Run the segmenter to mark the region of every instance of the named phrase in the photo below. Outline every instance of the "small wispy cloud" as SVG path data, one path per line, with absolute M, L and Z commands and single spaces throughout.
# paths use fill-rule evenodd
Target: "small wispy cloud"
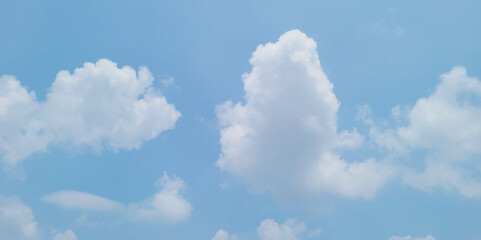
M 178 88 L 178 86 L 176 85 L 174 77 L 169 77 L 160 81 L 163 88 L 175 87 Z
M 159 190 L 153 196 L 146 199 L 139 203 L 133 203 L 125 205 L 115 201 L 89 193 L 69 190 L 59 191 L 42 198 L 43 201 L 60 206 L 66 209 L 100 212 L 109 212 L 118 213 L 126 215 L 128 219 L 135 220 L 155 221 L 157 220 L 167 222 L 176 222 L 186 220 L 189 216 L 193 208 L 191 204 L 178 193 L 184 187 L 184 183 L 179 177 L 169 177 L 164 171 L 164 175 L 158 180 Z M 86 215 L 78 220 L 83 223 L 86 219 Z
M 397 9 L 393 8 L 387 8 L 382 14 L 379 19 L 373 22 L 360 25 L 360 28 L 362 31 L 369 32 L 376 35 L 381 35 L 389 38 L 396 39 L 403 37 L 407 33 L 407 29 L 405 27 L 398 23 L 397 18 L 398 13 Z

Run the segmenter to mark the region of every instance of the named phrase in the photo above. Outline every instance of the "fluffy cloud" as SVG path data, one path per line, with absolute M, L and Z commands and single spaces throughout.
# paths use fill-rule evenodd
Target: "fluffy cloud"
M 230 236 L 228 232 L 224 231 L 223 229 L 219 229 L 216 233 L 212 240 L 237 240 L 237 237 L 234 235 Z
M 285 223 L 280 225 L 272 219 L 268 219 L 261 222 L 259 227 L 257 229 L 257 233 L 261 240 L 297 240 L 301 239 L 300 234 L 306 231 L 305 223 L 300 223 L 293 219 L 288 219 Z
M 6 75 L 0 77 L 0 151 L 3 155 L 3 161 L 10 164 L 14 164 L 36 152 L 45 151 L 51 144 L 70 144 L 76 146 L 89 146 L 97 150 L 105 146 L 113 150 L 139 148 L 142 142 L 154 138 L 164 131 L 173 128 L 177 120 L 181 115 L 172 104 L 168 103 L 158 90 L 153 87 L 153 76 L 146 67 L 141 67 L 138 72 L 128 66 L 118 68 L 116 64 L 106 59 L 102 59 L 95 63 L 85 63 L 82 68 L 78 68 L 72 73 L 65 71 L 60 71 L 49 90 L 45 101 L 37 101 L 34 92 L 29 92 L 15 77 Z
M 34 219 L 34 216 L 31 209 L 27 206 L 22 203 L 18 198 L 12 197 L 7 198 L 0 195 L 0 236 L 4 239 L 27 240 L 35 239 L 39 239 L 39 231 L 37 227 L 37 223 Z
M 411 238 L 411 236 L 407 235 L 409 236 L 393 236 L 388 239 L 391 240 L 436 240 L 433 236 L 429 235 L 428 235 L 424 238 Z
M 129 219 L 136 220 L 154 221 L 175 222 L 186 220 L 190 216 L 193 206 L 181 196 L 179 192 L 184 186 L 184 182 L 177 177 L 171 178 L 164 172 L 163 177 L 158 180 L 159 190 L 151 197 L 146 199 L 140 203 L 134 203 L 126 205 L 89 193 L 74 191 L 60 191 L 41 198 L 46 202 L 58 205 L 68 209 L 96 211 L 112 211 L 127 215 Z
M 428 151 L 424 161 L 425 168 L 422 172 L 408 170 L 404 176 L 404 182 L 409 185 L 423 190 L 430 191 L 438 188 L 448 191 L 456 191 L 467 197 L 481 197 L 481 180 L 475 177 L 481 170 L 481 163 L 478 159 L 481 155 L 481 94 L 481 83 L 478 79 L 468 76 L 465 68 L 459 66 L 454 68 L 449 72 L 440 76 L 441 81 L 430 96 L 418 99 L 413 107 L 402 110 L 400 106 L 393 107 L 393 116 L 397 119 L 405 120 L 408 124 L 392 129 L 382 130 L 370 121 L 366 121 L 372 125 L 370 136 L 380 145 L 400 154 L 410 154 L 412 150 L 421 149 Z
M 352 148 L 361 146 L 363 138 L 355 131 L 337 131 L 337 114 L 339 103 L 333 91 L 333 86 L 321 68 L 314 40 L 297 30 L 292 30 L 282 35 L 277 42 L 258 46 L 250 60 L 252 71 L 243 75 L 245 104 L 228 102 L 217 106 L 217 115 L 222 129 L 220 133 L 221 154 L 217 164 L 220 168 L 249 183 L 258 189 L 271 191 L 277 194 L 284 194 L 292 190 L 310 192 L 328 192 L 351 197 L 371 198 L 378 191 L 392 174 L 386 166 L 372 159 L 364 162 L 348 162 L 342 159 L 335 153 L 336 149 L 348 147 Z
M 53 240 L 77 240 L 77 237 L 74 232 L 69 229 L 62 233 L 57 233 L 53 238 Z
M 469 77 L 465 68 L 461 67 L 455 67 L 449 73 L 441 75 L 441 82 L 436 88 L 435 92 L 428 97 L 419 99 L 408 114 L 409 125 L 397 129 L 398 136 L 407 143 L 410 147 L 430 149 L 438 151 L 443 155 L 449 155 L 449 160 L 456 161 L 462 160 L 472 155 L 481 153 L 481 107 L 481 82 L 475 78 Z
M 305 234 L 306 230 L 305 224 L 294 219 L 288 219 L 285 223 L 279 224 L 275 221 L 271 219 L 263 220 L 257 228 L 257 234 L 260 240 L 301 240 Z M 227 232 L 220 228 L 212 240 L 237 240 L 236 235 L 231 235 Z M 317 230 L 310 231 L 307 235 L 308 238 L 317 238 L 322 231 L 319 229 L 315 229 Z
M 408 171 L 404 176 L 404 183 L 415 188 L 430 192 L 438 188 L 447 191 L 456 191 L 463 196 L 470 197 L 481 197 L 481 181 L 473 176 L 476 172 L 481 172 L 481 168 L 476 168 L 477 164 L 476 163 L 475 168 L 466 168 L 463 164 L 447 163 L 442 160 L 436 159 L 426 159 L 425 168 L 423 172 L 416 172 L 412 170 Z
M 0 195 L 0 235 L 1 239 L 12 240 L 31 240 L 46 239 L 42 235 L 38 228 L 37 223 L 34 218 L 34 215 L 30 207 L 22 203 L 18 197 L 5 197 Z M 57 233 L 53 236 L 53 240 L 77 240 L 77 237 L 72 230 L 69 229 L 63 233 Z
M 129 205 L 129 207 L 133 213 L 133 218 L 143 220 L 160 220 L 174 222 L 185 220 L 188 218 L 193 207 L 178 193 L 184 186 L 183 181 L 176 177 L 171 179 L 165 172 L 162 178 L 157 181 L 160 186 L 160 190 L 152 197 L 143 201 L 142 203 Z

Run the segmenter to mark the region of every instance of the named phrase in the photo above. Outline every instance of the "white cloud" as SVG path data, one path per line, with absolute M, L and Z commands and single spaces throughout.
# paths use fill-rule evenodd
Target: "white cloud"
M 140 203 L 134 203 L 125 205 L 93 194 L 75 191 L 60 191 L 44 197 L 42 199 L 47 202 L 61 206 L 65 208 L 78 210 L 101 211 L 113 211 L 127 215 L 129 219 L 134 220 L 153 221 L 176 222 L 185 220 L 190 216 L 193 206 L 178 193 L 184 186 L 184 182 L 177 177 L 171 178 L 164 172 L 164 176 L 157 181 L 160 188 L 152 197 L 146 199 Z
M 37 222 L 35 220 L 34 215 L 30 207 L 22 203 L 20 199 L 16 197 L 5 197 L 0 194 L 0 238 L 8 240 L 32 240 L 45 239 L 39 230 Z M 56 229 L 52 232 L 53 240 L 77 240 L 77 236 L 70 229 L 62 233 L 56 233 Z
M 376 193 L 384 184 L 388 176 L 394 175 L 394 170 L 372 159 L 362 162 L 348 163 L 336 155 L 326 151 L 321 157 L 321 160 L 308 171 L 307 170 L 307 175 L 311 181 L 309 185 L 313 190 L 318 189 L 324 189 L 330 192 L 335 192 L 344 196 L 353 197 L 360 196 L 366 198 L 372 198 Z
M 37 227 L 37 223 L 34 218 L 31 208 L 23 204 L 18 198 L 12 197 L 7 198 L 0 195 L 0 236 L 4 239 L 26 240 L 39 239 L 39 231 Z
M 188 218 L 193 208 L 190 203 L 185 200 L 178 192 L 184 187 L 183 181 L 177 177 L 171 178 L 164 172 L 164 174 L 162 178 L 158 180 L 161 189 L 152 197 L 143 201 L 142 203 L 129 205 L 129 207 L 133 212 L 133 218 L 143 220 L 161 220 L 171 222 L 175 222 L 185 220 Z
M 407 235 L 409 236 L 392 236 L 388 239 L 391 240 L 436 240 L 433 236 L 429 235 L 428 235 L 424 238 L 411 238 L 411 236 Z
M 113 210 L 122 206 L 117 202 L 89 193 L 67 190 L 69 191 L 59 191 L 47 196 L 46 196 L 41 199 L 46 202 L 54 204 L 59 205 L 65 208 L 96 211 L 102 211 Z
M 60 71 L 49 90 L 45 101 L 40 102 L 36 100 L 35 93 L 26 90 L 15 77 L 6 75 L 0 77 L 0 151 L 3 155 L 3 161 L 10 164 L 14 164 L 26 158 L 36 152 L 46 151 L 49 145 L 58 144 L 69 144 L 75 146 L 89 146 L 97 150 L 105 146 L 114 150 L 139 148 L 142 142 L 156 137 L 163 131 L 174 128 L 175 123 L 181 115 L 172 104 L 168 104 L 165 98 L 152 85 L 154 79 L 146 67 L 141 67 L 138 72 L 128 66 L 118 68 L 116 64 L 106 59 L 102 59 L 95 63 L 86 62 L 82 68 L 78 68 L 72 73 L 65 71 Z
M 381 188 L 391 175 L 391 171 L 385 171 L 387 167 L 373 159 L 363 162 L 348 162 L 338 157 L 335 150 L 344 147 L 354 148 L 361 146 L 363 138 L 355 130 L 351 132 L 345 131 L 338 133 L 337 126 L 337 114 L 339 103 L 333 91 L 333 86 L 324 73 L 320 65 L 314 40 L 297 30 L 293 30 L 282 35 L 277 42 L 258 46 L 249 62 L 253 65 L 251 72 L 243 75 L 245 104 L 228 102 L 217 106 L 217 115 L 222 128 L 220 134 L 221 154 L 217 164 L 220 168 L 249 183 L 258 189 L 271 191 L 277 194 L 286 194 L 291 191 L 328 192 L 351 197 L 372 197 Z
M 212 240 L 237 240 L 237 237 L 234 235 L 230 236 L 228 232 L 224 231 L 223 229 L 219 229 L 216 233 Z
M 300 223 L 293 219 L 288 219 L 285 223 L 280 225 L 272 219 L 268 219 L 261 222 L 259 227 L 257 229 L 257 233 L 261 240 L 298 240 L 303 239 L 299 235 L 307 230 L 304 223 Z
M 428 159 L 425 164 L 425 168 L 423 172 L 408 171 L 404 176 L 404 183 L 415 188 L 430 192 L 439 188 L 445 191 L 456 191 L 460 194 L 467 197 L 481 197 L 481 182 L 477 179 L 471 178 L 473 169 L 466 168 L 461 165 L 450 163 L 446 163 L 441 160 Z M 481 169 L 474 169 L 474 171 L 480 171 Z
M 178 87 L 175 83 L 175 79 L 172 77 L 171 77 L 161 80 L 161 83 L 164 88 L 168 88 L 172 86 Z
M 349 131 L 345 130 L 339 133 L 338 138 L 338 146 L 340 147 L 353 148 L 360 148 L 364 140 L 364 137 L 357 132 L 357 129 L 353 129 L 353 131 Z
M 288 219 L 284 224 L 279 224 L 275 221 L 271 219 L 263 220 L 257 228 L 257 235 L 260 240 L 301 240 L 305 235 L 309 238 L 318 238 L 322 231 L 323 230 L 317 229 L 310 231 L 306 234 L 306 229 L 307 231 L 305 224 L 294 219 Z M 222 229 L 219 229 L 212 240 L 237 240 L 237 235 L 231 235 L 227 232 Z
M 413 150 L 420 149 L 426 150 L 427 154 L 424 158 L 425 170 L 420 172 L 408 169 L 404 176 L 404 182 L 413 187 L 428 191 L 432 191 L 436 189 L 442 189 L 446 191 L 456 191 L 466 197 L 481 197 L 481 179 L 476 177 L 481 170 L 481 163 L 478 159 L 481 155 L 481 99 L 481 83 L 478 79 L 468 76 L 465 67 L 456 66 L 448 73 L 440 75 L 441 81 L 430 96 L 418 99 L 412 108 L 403 109 L 399 106 L 394 107 L 392 111 L 394 119 L 403 119 L 407 121 L 406 125 L 391 129 L 383 130 L 371 122 L 370 137 L 381 146 L 399 154 L 410 154 Z
M 69 229 L 62 233 L 57 233 L 53 238 L 53 240 L 77 240 L 77 237 L 74 232 Z
M 46 136 L 41 130 L 42 128 L 38 119 L 32 118 L 37 112 L 41 105 L 36 101 L 35 92 L 29 92 L 12 76 L 5 75 L 0 77 L 0 153 L 3 153 L 3 160 L 9 163 L 14 163 L 20 159 L 22 159 L 36 151 L 41 151 L 45 150 L 50 137 Z
M 481 116 L 481 83 L 478 79 L 467 76 L 466 68 L 461 67 L 455 67 L 449 73 L 441 75 L 441 82 L 436 88 L 435 92 L 428 97 L 419 99 L 414 106 L 408 113 L 409 125 L 397 129 L 397 135 L 410 146 L 414 148 L 422 148 L 435 150 L 449 156 L 451 160 L 455 161 L 462 160 L 472 155 L 481 153 Z

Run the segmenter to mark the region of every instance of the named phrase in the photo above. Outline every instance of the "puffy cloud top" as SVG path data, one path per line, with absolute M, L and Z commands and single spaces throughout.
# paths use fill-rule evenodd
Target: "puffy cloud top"
M 310 231 L 306 234 L 306 228 L 305 224 L 294 219 L 288 219 L 285 223 L 279 224 L 275 220 L 271 219 L 264 219 L 257 228 L 257 233 L 258 239 L 263 240 L 299 240 L 303 239 L 307 234 L 307 238 L 318 238 L 322 231 L 323 230 L 317 229 Z M 212 240 L 236 240 L 238 239 L 236 235 L 231 235 L 227 232 L 220 228 L 216 233 Z
M 36 152 L 45 151 L 49 145 L 61 143 L 71 144 L 75 146 L 90 146 L 96 149 L 106 146 L 114 150 L 139 148 L 142 142 L 156 137 L 163 131 L 174 128 L 175 123 L 181 115 L 172 104 L 168 103 L 158 90 L 153 87 L 153 76 L 146 67 L 141 67 L 138 72 L 128 66 L 118 68 L 116 64 L 106 59 L 101 59 L 96 63 L 85 63 L 83 67 L 75 69 L 73 73 L 66 71 L 60 71 L 48 92 L 46 101 L 42 102 L 37 101 L 34 92 L 28 92 L 15 77 L 6 75 L 0 77 L 0 153 L 3 153 L 3 160 L 8 163 L 13 164 Z
M 53 240 L 77 240 L 77 237 L 74 232 L 69 229 L 62 233 L 57 233 L 53 238 Z
M 293 219 L 288 219 L 285 223 L 280 225 L 272 219 L 268 219 L 261 222 L 259 227 L 257 228 L 257 232 L 261 240 L 297 240 L 301 239 L 300 234 L 305 232 L 306 228 L 304 223 L 300 223 Z
M 230 236 L 228 232 L 224 231 L 223 229 L 219 229 L 216 233 L 212 240 L 237 240 L 237 237 L 234 235 Z
M 472 155 L 481 153 L 481 124 L 479 120 L 481 119 L 481 83 L 478 79 L 468 76 L 465 67 L 458 66 L 454 68 L 448 73 L 441 75 L 441 81 L 433 94 L 428 97 L 419 99 L 414 106 L 408 113 L 409 125 L 406 127 L 402 127 L 397 130 L 399 136 L 410 146 L 414 148 L 424 148 L 437 150 L 449 155 L 453 161 L 461 160 Z
M 258 46 L 250 60 L 252 71 L 243 75 L 245 95 L 245 103 L 233 103 L 229 101 L 217 107 L 217 115 L 222 128 L 220 134 L 221 154 L 217 164 L 220 168 L 249 183 L 258 189 L 271 191 L 277 194 L 285 194 L 291 191 L 329 192 L 352 197 L 371 198 L 390 176 L 390 172 L 381 164 L 373 160 L 362 162 L 349 163 L 339 157 L 334 151 L 339 147 L 359 147 L 364 139 L 355 131 L 337 133 L 337 112 L 340 104 L 333 91 L 333 86 L 321 68 L 316 49 L 316 42 L 298 30 L 292 30 L 282 35 L 277 42 Z
M 170 178 L 165 171 L 163 177 L 158 180 L 158 184 L 160 185 L 160 190 L 152 197 L 145 200 L 139 204 L 133 204 L 129 206 L 134 219 L 145 220 L 160 220 L 170 222 L 176 222 L 186 220 L 190 215 L 193 208 L 191 204 L 182 197 L 179 192 L 184 187 L 184 183 L 179 177 Z

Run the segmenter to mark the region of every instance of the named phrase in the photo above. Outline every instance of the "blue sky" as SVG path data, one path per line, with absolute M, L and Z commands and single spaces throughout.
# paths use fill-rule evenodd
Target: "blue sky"
M 56 240 L 95 239 L 269 239 L 404 240 L 481 239 L 481 163 L 481 88 L 479 64 L 481 57 L 480 2 L 474 1 L 335 1 L 205 1 L 25 1 L 0 2 L 0 154 L 2 169 L 0 176 L 0 239 L 52 239 Z

